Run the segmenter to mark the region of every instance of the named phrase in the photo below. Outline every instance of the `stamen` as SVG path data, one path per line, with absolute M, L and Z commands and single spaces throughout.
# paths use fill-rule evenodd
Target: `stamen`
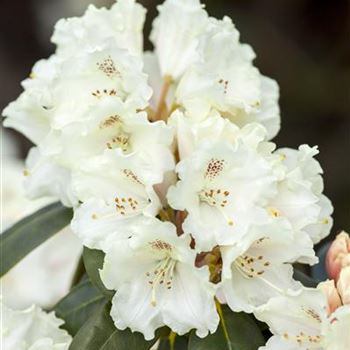
M 310 318 L 318 322 L 318 323 L 322 323 L 321 317 L 320 316 L 314 309 L 310 308 L 308 308 L 302 307 L 302 311 Z
M 104 96 L 117 96 L 117 91 L 114 89 L 103 89 L 102 91 L 98 90 L 93 91 L 91 94 L 93 96 L 99 99 L 103 97 Z
M 166 258 L 162 259 L 156 266 L 154 272 L 146 272 L 146 277 L 149 278 L 148 283 L 152 287 L 151 298 L 151 305 L 155 307 L 157 304 L 157 297 L 156 293 L 158 288 L 164 288 L 169 291 L 172 287 L 172 283 L 174 270 L 176 264 L 176 260 L 172 259 L 172 258 L 169 254 L 169 249 L 172 250 L 171 245 L 165 242 L 157 240 L 156 242 L 150 242 L 151 248 L 156 247 L 157 250 L 162 249 L 160 250 L 165 250 L 168 252 Z
M 121 170 L 124 175 L 129 179 L 138 184 L 143 185 L 143 184 L 139 179 L 137 176 L 132 170 L 128 169 L 123 169 Z
M 261 255 L 257 257 L 245 254 L 239 257 L 235 260 L 234 264 L 239 272 L 244 278 L 249 279 L 258 278 L 266 284 L 280 293 L 285 295 L 285 292 L 281 289 L 263 277 L 266 271 L 266 267 L 271 266 L 271 262 L 267 260 Z
M 120 116 L 116 115 L 111 115 L 113 116 L 110 116 L 100 123 L 100 129 L 102 129 L 110 127 L 115 126 L 115 124 L 123 123 L 122 122 L 122 120 Z
M 224 217 L 227 222 L 228 225 L 233 226 L 234 222 L 232 219 L 228 217 L 225 211 L 226 206 L 229 204 L 229 200 L 228 196 L 230 195 L 230 192 L 226 190 L 220 189 L 203 189 L 199 194 L 199 198 L 201 202 L 204 202 L 211 206 L 215 206 Z
M 224 94 L 227 94 L 228 90 L 228 86 L 229 82 L 228 80 L 221 79 L 217 82 L 219 82 L 219 84 L 223 86 L 224 90 Z

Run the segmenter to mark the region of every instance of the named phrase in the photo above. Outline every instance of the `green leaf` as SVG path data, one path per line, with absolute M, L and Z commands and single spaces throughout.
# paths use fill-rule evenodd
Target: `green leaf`
M 69 350 L 148 350 L 156 342 L 157 338 L 151 341 L 146 341 L 141 333 L 133 333 L 129 330 L 120 331 L 116 329 L 109 314 L 110 310 L 110 303 L 107 303 L 93 314 L 74 337 Z
M 312 278 L 307 275 L 303 272 L 295 268 L 294 267 L 294 271 L 293 275 L 294 279 L 300 282 L 306 287 L 314 288 L 317 286 L 318 282 Z
M 97 308 L 101 307 L 105 304 L 106 300 L 99 290 L 93 285 L 89 279 L 85 279 L 72 289 L 69 294 L 60 301 L 54 308 L 57 316 L 65 321 L 65 323 L 62 327 L 67 330 L 73 337 L 94 312 Z
M 105 255 L 101 250 L 94 250 L 84 247 L 83 256 L 84 263 L 86 271 L 92 283 L 108 298 L 112 298 L 115 292 L 107 289 L 104 285 L 100 277 L 99 269 L 102 269 Z
M 264 338 L 258 326 L 251 315 L 243 313 L 235 313 L 225 306 L 223 308 L 223 322 L 221 321 L 216 333 L 208 336 L 202 339 L 196 336 L 194 332 L 190 333 L 189 350 L 257 350 L 261 346 L 265 344 Z
M 63 207 L 60 203 L 54 203 L 36 212 L 20 221 L 5 231 L 0 237 L 1 264 L 0 269 L 0 277 L 6 273 L 29 253 L 44 242 L 69 224 L 72 218 L 72 209 Z

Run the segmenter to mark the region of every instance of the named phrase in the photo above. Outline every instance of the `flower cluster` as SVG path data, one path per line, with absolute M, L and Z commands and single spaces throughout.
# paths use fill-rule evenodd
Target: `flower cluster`
M 263 310 L 279 310 L 288 324 L 295 316 L 287 314 L 285 308 L 297 312 L 293 305 L 305 301 L 304 316 L 319 321 L 316 312 L 323 304 L 293 279 L 292 262 L 317 263 L 313 245 L 329 234 L 332 224 L 332 204 L 323 194 L 322 168 L 314 157 L 318 152 L 317 147 L 300 146 L 298 150 L 286 148 L 279 149 L 270 141 L 281 127 L 278 101 L 279 91 L 276 82 L 262 75 L 254 65 L 255 55 L 251 47 L 240 42 L 239 33 L 229 17 L 218 20 L 209 16 L 198 0 L 166 0 L 153 24 L 151 36 L 155 52 L 143 52 L 142 35 L 145 10 L 133 0 L 120 0 L 109 10 L 90 7 L 82 17 L 62 20 L 57 23 L 52 40 L 57 46 L 56 54 L 37 63 L 28 79 L 23 82 L 24 93 L 4 110 L 5 125 L 19 130 L 35 144 L 27 159 L 26 188 L 30 197 L 53 195 L 74 209 L 73 229 L 86 247 L 105 251 L 105 259 L 100 277 L 107 288 L 116 291 L 112 303 L 111 315 L 117 328 L 142 332 L 146 339 L 152 339 L 157 328 L 166 325 L 181 336 L 193 328 L 201 338 L 216 331 L 219 321 L 214 300 L 228 304 L 233 311 L 255 312 L 266 320 Z M 318 333 L 309 333 L 311 343 L 318 343 Z M 276 335 L 282 327 L 278 319 L 276 329 Z

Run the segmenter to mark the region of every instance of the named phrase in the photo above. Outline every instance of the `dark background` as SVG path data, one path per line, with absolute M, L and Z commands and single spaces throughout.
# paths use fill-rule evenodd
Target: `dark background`
M 251 44 L 257 54 L 256 64 L 263 73 L 277 80 L 281 89 L 282 130 L 274 141 L 280 146 L 297 147 L 301 144 L 319 145 L 320 151 L 319 159 L 324 170 L 325 192 L 330 198 L 335 206 L 333 235 L 341 229 L 350 230 L 350 122 L 349 114 L 350 102 L 350 2 L 345 0 L 205 0 L 206 8 L 212 16 L 219 17 L 226 15 L 231 16 L 241 33 L 242 41 Z M 34 62 L 51 54 L 55 48 L 49 42 L 54 23 L 62 16 L 80 15 L 90 2 L 100 5 L 113 3 L 109 0 L 92 1 L 84 0 L 0 0 L 0 110 L 21 93 L 20 81 L 28 75 Z M 146 27 L 147 36 L 159 1 L 144 0 L 140 2 L 148 8 Z M 30 144 L 19 135 L 16 135 L 24 157 Z M 146 39 L 146 48 L 152 48 Z

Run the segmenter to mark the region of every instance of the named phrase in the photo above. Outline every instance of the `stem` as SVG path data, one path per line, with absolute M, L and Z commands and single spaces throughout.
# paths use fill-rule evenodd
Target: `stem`
M 171 331 L 170 335 L 169 333 L 169 338 L 170 350 L 175 350 L 175 342 L 177 334 L 175 332 Z
M 165 76 L 158 105 L 158 106 L 153 119 L 154 121 L 167 119 L 163 117 L 164 113 L 165 112 L 167 107 L 166 104 L 166 99 L 170 88 L 173 82 L 172 78 L 169 76 Z
M 215 298 L 216 303 L 216 307 L 219 315 L 223 330 L 225 338 L 226 338 L 227 344 L 229 350 L 233 350 L 232 347 L 226 323 L 224 317 L 222 308 L 220 302 L 216 299 Z

